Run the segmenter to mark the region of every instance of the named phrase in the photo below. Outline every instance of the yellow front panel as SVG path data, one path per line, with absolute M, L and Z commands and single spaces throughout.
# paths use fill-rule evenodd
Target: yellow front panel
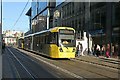
M 75 58 L 75 50 L 73 53 L 73 47 L 62 47 L 63 52 L 60 52 L 59 50 L 59 58 Z M 59 47 L 59 49 L 60 49 L 60 48 Z
M 49 50 L 50 48 L 50 57 L 54 58 L 58 58 L 58 46 L 55 44 L 51 44 Z
M 21 48 L 23 49 L 24 47 L 22 42 L 21 46 L 22 44 Z
M 75 49 L 73 53 L 73 48 L 75 47 L 69 47 L 65 48 L 67 47 L 62 47 L 63 52 L 60 52 L 59 48 L 60 49 L 60 47 L 59 47 L 55 44 L 51 44 L 49 48 L 50 53 L 49 51 L 49 53 L 51 58 L 75 58 Z

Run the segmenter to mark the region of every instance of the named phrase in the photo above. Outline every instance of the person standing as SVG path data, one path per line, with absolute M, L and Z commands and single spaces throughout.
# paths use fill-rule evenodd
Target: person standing
M 116 57 L 119 56 L 119 48 L 118 44 L 115 44 L 114 51 L 115 51 L 115 55 Z
M 83 47 L 81 43 L 79 42 L 77 46 L 77 52 L 78 56 L 83 55 L 82 53 Z

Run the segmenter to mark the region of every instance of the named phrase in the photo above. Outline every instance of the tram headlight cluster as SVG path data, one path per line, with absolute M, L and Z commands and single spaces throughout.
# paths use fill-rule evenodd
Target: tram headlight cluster
M 72 52 L 75 52 L 75 48 L 74 47 Z
M 58 49 L 61 51 L 59 52 L 63 52 L 63 49 L 62 48 Z

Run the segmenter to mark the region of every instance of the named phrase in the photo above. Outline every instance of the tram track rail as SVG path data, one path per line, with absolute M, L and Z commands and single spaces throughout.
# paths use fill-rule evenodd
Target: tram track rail
M 91 64 L 98 65 L 111 68 L 115 69 L 120 70 L 119 66 L 118 68 L 119 64 L 120 63 L 115 62 L 117 63 L 115 63 L 108 61 L 108 58 L 107 61 L 104 59 L 101 60 L 104 62 L 109 62 L 107 63 L 117 64 L 118 66 L 117 67 L 105 64 L 104 64 L 101 62 L 102 63 L 98 62 L 92 61 L 80 59 L 79 57 L 79 59 L 77 58 L 73 59 L 69 59 L 75 61 L 80 61 L 85 62 Z M 100 57 L 100 59 L 101 59 L 101 58 Z
M 54 62 L 59 62 L 57 61 L 62 62 L 61 58 L 60 60 L 56 59 L 58 60 Z M 40 56 L 36 58 L 42 57 L 43 59 L 44 57 L 43 56 Z M 70 61 L 69 58 L 68 60 L 64 60 L 66 61 Z M 86 80 L 88 79 L 84 78 L 82 79 Z M 63 63 L 66 64 L 66 62 Z M 34 54 L 37 55 L 39 54 Z M 108 76 L 107 78 L 109 78 Z M 28 52 L 29 52 L 29 51 L 28 50 Z M 32 55 L 32 57 L 33 57 L 33 56 Z M 72 64 L 72 66 L 73 66 L 73 65 Z M 65 70 L 64 69 L 64 71 L 65 71 Z M 90 71 L 89 70 L 89 72 L 90 72 Z M 105 77 L 106 77 L 106 76 L 105 75 Z
M 77 75 L 65 69 L 60 67 L 47 61 L 46 59 L 48 59 L 48 57 L 47 58 L 45 58 L 45 56 L 42 56 L 38 54 L 34 54 L 35 56 L 32 55 L 28 55 L 28 54 L 23 54 L 23 52 L 21 52 L 18 50 L 19 53 L 21 53 L 21 55 L 26 56 L 27 55 L 37 60 L 41 61 L 46 64 L 54 68 L 58 69 L 59 70 L 61 71 L 68 74 L 69 75 L 73 76 L 75 78 L 86 80 L 84 77 Z M 57 78 L 60 78 L 60 77 L 57 77 Z M 29 51 L 27 50 L 28 53 Z M 31 51 L 30 51 L 31 52 Z M 32 54 L 33 54 L 33 53 Z M 28 57 L 29 58 L 29 57 Z M 45 59 L 45 60 L 44 59 Z M 33 60 L 34 61 L 34 60 Z M 54 61 L 55 61 L 55 60 Z
M 105 80 L 112 80 L 114 79 L 106 75 L 93 71 L 80 66 L 70 64 L 68 65 L 74 66 L 79 69 L 81 69 L 94 74 L 98 74 L 97 75 L 105 77 Z M 77 61 L 69 60 L 75 62 Z M 61 61 L 62 62 L 66 63 L 67 62 Z M 86 77 L 86 79 L 87 79 L 87 78 Z
M 31 59 L 31 56 L 30 56 L 26 54 L 25 54 L 17 49 L 14 48 L 14 50 L 19 53 L 21 54 L 19 55 L 21 55 L 35 63 L 39 65 L 39 64 L 36 59 L 37 58 L 33 58 L 33 55 Z M 56 78 L 60 78 L 60 77 L 54 74 Z M 51 72 L 51 74 L 52 74 L 52 73 Z M 38 78 L 39 78 L 39 77 L 38 76 Z
M 29 71 L 30 70 L 35 75 L 35 80 L 37 78 L 38 80 L 39 78 L 61 78 L 57 75 L 51 72 L 51 68 L 50 69 L 47 69 L 47 68 L 42 68 L 44 69 L 47 70 L 47 72 L 54 76 L 54 77 L 48 77 L 48 76 L 44 76 L 45 74 L 43 76 L 40 75 L 43 73 L 41 72 L 42 70 L 39 67 L 45 67 L 46 65 L 44 65 L 44 62 L 43 63 L 40 61 L 39 63 L 38 60 L 18 50 L 19 49 L 11 48 L 12 51 L 17 52 L 19 54 L 19 56 L 21 56 L 27 59 L 28 60 L 36 65 L 33 65 L 31 64 L 31 66 L 29 66 L 29 67 L 27 66 Z M 31 66 L 40 66 L 38 67 L 39 69 L 38 71 L 40 71 L 41 73 L 39 74 L 38 73 L 34 71 L 34 69 L 30 68 Z M 22 63 L 23 62 L 25 64 L 29 65 L 29 63 L 26 62 L 26 61 L 23 61 L 22 59 L 20 59 Z M 48 67 L 48 64 L 47 67 Z M 36 67 L 33 67 L 36 68 Z M 16 54 L 18 56 L 18 55 Z M 18 57 L 19 58 L 19 57 Z M 43 64 L 43 65 L 42 64 Z M 32 70 L 32 71 L 31 70 Z M 37 77 L 36 77 L 37 76 Z
M 119 58 L 118 60 L 109 59 L 105 58 L 98 58 L 106 62 L 112 63 L 115 64 L 120 64 Z
M 107 78 L 113 79 L 111 77 L 106 76 L 102 74 L 97 73 L 92 71 L 90 71 L 85 69 L 83 69 L 87 71 L 95 74 L 106 77 Z M 65 65 L 66 64 L 66 59 L 65 62 L 64 62 L 64 60 L 57 60 L 57 62 L 62 62 L 63 61 Z M 73 61 L 73 60 L 70 59 L 70 60 L 67 61 Z M 69 65 L 74 66 L 70 64 Z M 75 67 L 77 67 L 76 65 Z M 75 60 L 75 59 L 74 59 Z M 75 62 L 75 61 L 74 61 Z M 85 79 L 85 78 L 84 79 Z
M 76 61 L 74 60 L 85 62 L 92 64 L 98 65 L 111 68 L 120 70 L 120 68 L 118 67 L 116 67 L 109 65 L 96 62 L 89 61 L 81 59 L 74 58 L 76 59 L 69 59 L 72 60 Z M 103 58 L 99 58 L 101 61 L 110 63 L 119 65 L 120 61 L 108 59 Z M 40 56 L 45 57 L 45 56 L 40 55 Z M 38 56 L 38 53 L 34 53 L 37 54 Z M 30 51 L 28 50 L 27 50 L 28 52 Z M 30 52 L 32 52 L 31 50 Z M 47 56 L 47 58 L 48 58 L 48 57 Z
M 81 59 L 74 58 L 77 60 L 84 61 L 82 62 L 87 62 L 93 64 L 104 66 L 116 69 L 120 69 L 119 67 L 116 67 L 108 65 L 95 62 L 85 60 Z M 105 58 L 99 58 L 100 61 L 101 59 L 101 61 L 110 63 L 120 65 L 120 61 L 118 60 L 113 60 Z M 28 50 L 24 50 L 26 51 L 34 53 L 41 56 L 45 57 L 49 58 L 48 57 L 41 54 L 36 53 L 38 52 L 33 52 Z M 71 58 L 71 60 L 72 60 L 72 59 Z
M 21 66 L 26 72 L 29 76 L 31 80 L 32 79 L 35 80 L 37 78 L 36 75 L 33 75 L 22 62 L 14 53 L 11 49 L 7 48 L 6 48 L 10 53 L 11 57 L 12 55 L 13 57 L 19 64 L 20 66 L 21 64 Z M 16 72 L 20 75 L 18 71 Z M 23 78 L 19 76 L 18 78 Z M 14 64 L 13 63 L 13 65 L 14 65 Z M 17 69 L 16 68 L 16 70 L 17 70 Z
M 7 60 L 8 64 L 7 65 L 10 66 L 10 68 L 13 73 L 12 75 L 17 77 L 17 78 L 20 78 L 20 75 L 16 67 L 16 65 L 15 65 L 14 60 L 12 60 L 11 56 L 7 53 L 6 57 L 7 59 L 6 60 Z M 5 78 L 5 76 L 3 76 L 3 80 Z M 4 51 L 6 52 L 7 50 L 5 49 Z M 5 62 L 3 62 L 3 65 Z M 14 68 L 12 69 L 12 68 Z M 3 70 L 4 71 L 4 69 Z M 4 75 L 4 73 L 3 74 Z M 14 69 L 14 70 L 13 69 Z M 15 75 L 16 74 L 16 75 Z M 21 79 L 20 80 L 21 80 Z

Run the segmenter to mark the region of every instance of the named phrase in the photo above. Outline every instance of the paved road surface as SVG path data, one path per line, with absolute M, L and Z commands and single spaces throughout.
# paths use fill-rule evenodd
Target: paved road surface
M 86 63 L 81 61 L 69 60 L 70 59 L 64 60 L 56 60 L 40 56 L 41 55 L 32 54 L 34 53 L 28 52 L 20 49 L 10 48 L 12 47 L 8 47 L 4 50 L 3 59 L 3 78 L 30 78 L 34 79 L 37 78 L 75 78 L 92 79 L 96 79 L 96 78 L 112 80 L 113 79 L 117 79 L 118 77 L 118 71 L 117 69 L 113 69 L 108 67 L 102 66 Z

